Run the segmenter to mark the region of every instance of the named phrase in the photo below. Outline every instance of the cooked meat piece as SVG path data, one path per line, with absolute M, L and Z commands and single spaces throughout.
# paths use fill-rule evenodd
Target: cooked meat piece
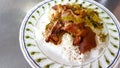
M 51 31 L 52 27 L 53 27 L 54 23 L 50 23 L 48 24 L 47 24 L 45 29 L 46 31 L 45 32 L 47 36 Z
M 58 10 L 58 5 L 56 5 L 52 7 L 52 9 L 57 10 Z
M 55 44 L 56 45 L 61 43 L 63 34 L 66 33 L 64 31 L 60 31 L 56 34 L 54 33 L 49 35 L 45 40 L 47 42 L 51 42 Z
M 79 46 L 79 45 L 81 42 L 81 37 L 80 36 L 76 36 L 75 38 L 74 36 L 73 43 L 74 46 Z
M 47 42 L 51 42 L 57 45 L 58 44 L 61 42 L 61 37 L 64 33 L 65 32 L 61 30 L 62 25 L 60 21 L 56 21 L 51 29 L 49 29 L 50 31 L 48 34 L 46 39 L 44 40 Z
M 65 23 L 64 27 L 62 28 L 65 32 L 66 31 L 74 36 L 79 36 L 81 31 L 81 29 L 79 29 L 79 25 L 77 25 L 73 23 Z
M 86 12 L 85 9 L 81 9 L 81 11 L 79 10 L 74 11 L 75 15 L 82 17 L 85 17 L 86 16 Z
M 47 42 L 51 42 L 57 45 L 57 44 L 59 41 L 59 37 L 55 34 L 50 34 L 46 39 L 45 41 Z
M 53 5 L 52 9 L 57 10 L 60 12 L 66 10 L 67 9 L 67 5 L 63 5 L 59 4 L 54 6 Z
M 82 39 L 80 44 L 79 45 L 79 49 L 81 53 L 84 53 L 90 51 L 91 49 L 96 47 L 96 42 L 95 38 L 96 34 L 88 27 L 86 27 L 82 32 L 80 36 L 81 36 Z

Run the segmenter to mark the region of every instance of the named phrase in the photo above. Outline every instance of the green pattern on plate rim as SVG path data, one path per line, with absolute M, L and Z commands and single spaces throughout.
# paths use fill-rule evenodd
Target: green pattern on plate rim
M 26 16 L 23 22 L 23 25 L 21 26 L 20 33 L 20 38 L 21 50 L 23 51 L 24 55 L 32 67 L 36 67 L 49 68 L 105 68 L 109 66 L 109 67 L 113 67 L 115 64 L 117 57 L 119 56 L 118 53 L 119 48 L 120 44 L 120 38 L 119 34 L 120 32 L 119 28 L 116 23 L 118 23 L 119 22 L 112 17 L 110 12 L 108 13 L 106 13 L 108 10 L 99 4 L 93 1 L 77 0 L 51 0 L 49 1 L 44 1 L 39 4 L 32 10 L 31 11 L 28 15 L 29 16 Z M 78 66 L 73 67 L 75 66 L 70 66 L 62 64 L 51 59 L 47 56 L 40 50 L 38 45 L 35 39 L 36 39 L 35 36 L 34 27 L 35 29 L 35 24 L 37 24 L 39 19 L 40 19 L 41 16 L 45 13 L 47 9 L 49 9 L 55 4 L 61 3 L 64 4 L 68 2 L 71 3 L 78 3 L 82 4 L 82 6 L 86 7 L 91 8 L 99 12 L 99 14 L 101 17 L 101 18 L 104 22 L 104 23 L 107 27 L 107 28 L 109 35 L 109 43 L 102 55 L 100 56 L 95 60 L 91 61 L 88 63 L 81 65 L 77 67 Z

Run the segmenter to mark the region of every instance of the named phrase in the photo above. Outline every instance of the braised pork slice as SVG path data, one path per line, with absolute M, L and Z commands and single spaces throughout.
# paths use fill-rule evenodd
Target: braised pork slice
M 49 32 L 47 32 L 48 34 L 45 40 L 46 42 L 51 42 L 54 43 L 56 46 L 58 44 L 61 43 L 61 39 L 63 34 L 64 34 L 64 31 L 61 30 L 62 25 L 60 21 L 57 21 L 53 24 L 52 28 L 51 27 L 49 28 L 49 25 L 48 27 L 47 30 L 49 30 Z M 51 28 L 51 29 L 50 28 Z

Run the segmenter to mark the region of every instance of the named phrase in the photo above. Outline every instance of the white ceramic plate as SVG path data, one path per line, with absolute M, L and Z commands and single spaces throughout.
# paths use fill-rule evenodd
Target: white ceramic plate
M 22 23 L 20 30 L 20 34 L 19 38 L 21 49 L 23 53 L 24 56 L 31 66 L 35 68 L 54 68 L 100 68 L 115 67 L 115 65 L 119 57 L 120 41 L 120 26 L 118 21 L 115 17 L 110 11 L 100 4 L 94 1 L 86 0 L 47 0 L 49 1 L 44 1 L 40 3 L 28 12 Z M 70 3 L 77 3 L 82 4 L 83 7 L 86 7 L 91 8 L 98 12 L 105 25 L 108 32 L 108 42 L 106 46 L 102 52 L 96 57 L 81 64 L 75 64 L 70 62 L 70 63 L 63 59 L 61 55 L 60 57 L 60 51 L 55 48 L 57 47 L 50 47 L 44 43 L 44 38 L 41 42 L 40 39 L 43 39 L 39 36 L 38 35 L 41 34 L 39 35 L 43 34 L 38 31 L 45 27 L 41 27 L 39 28 L 40 23 L 42 23 L 47 22 L 47 18 L 48 17 L 44 18 L 48 12 L 50 8 L 56 4 L 60 4 L 59 3 L 63 4 Z M 37 33 L 37 36 L 36 34 Z

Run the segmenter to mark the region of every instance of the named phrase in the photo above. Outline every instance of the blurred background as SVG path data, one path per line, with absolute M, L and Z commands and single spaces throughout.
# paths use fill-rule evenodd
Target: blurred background
M 20 49 L 19 40 L 19 31 L 21 24 L 21 23 L 24 18 L 26 14 L 29 10 L 30 9 L 40 2 L 44 0 L 0 0 L 0 68 L 31 68 L 30 66 L 24 58 L 22 53 Z M 120 22 L 120 0 L 94 0 L 102 4 L 108 8 L 117 18 Z

